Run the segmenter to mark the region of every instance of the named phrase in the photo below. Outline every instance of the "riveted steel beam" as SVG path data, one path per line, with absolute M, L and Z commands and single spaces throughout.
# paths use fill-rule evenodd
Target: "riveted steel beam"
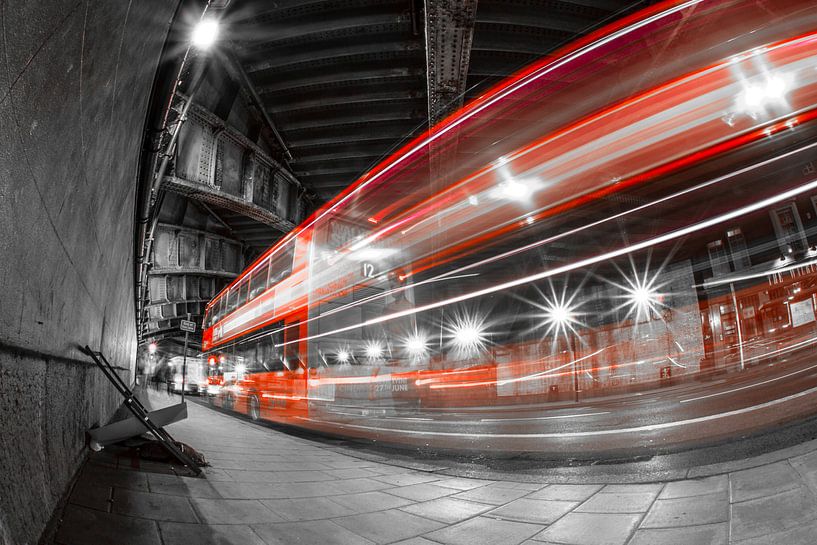
M 401 54 L 421 51 L 420 43 L 390 40 L 385 42 L 379 41 L 372 41 L 365 43 L 332 47 L 311 48 L 286 56 L 265 57 L 249 64 L 247 68 L 247 72 L 254 75 L 259 72 L 277 72 L 298 70 L 307 67 L 312 67 L 333 64 L 343 64 L 351 61 L 368 60 L 376 60 Z
M 284 118 L 296 117 L 300 115 L 306 115 L 326 110 L 341 109 L 348 107 L 368 107 L 377 108 L 381 106 L 386 107 L 391 104 L 422 100 L 425 104 L 425 92 L 416 90 L 408 89 L 408 84 L 399 80 L 396 85 L 407 88 L 392 91 L 374 92 L 368 90 L 362 91 L 356 90 L 350 93 L 334 93 L 330 96 L 322 96 L 315 98 L 308 98 L 301 95 L 294 95 L 284 100 L 283 97 L 276 100 L 276 104 L 270 106 L 269 111 Z
M 404 78 L 418 76 L 424 72 L 420 69 L 405 67 L 384 67 L 373 69 L 343 70 L 338 72 L 329 72 L 295 78 L 284 79 L 264 85 L 259 85 L 257 89 L 260 95 L 264 95 L 318 86 L 327 87 L 342 85 L 347 82 L 351 82 L 357 85 L 365 83 L 384 81 L 395 78 Z
M 425 0 L 425 30 L 429 122 L 432 126 L 447 114 L 461 105 L 469 67 L 470 55 L 477 8 L 477 0 Z

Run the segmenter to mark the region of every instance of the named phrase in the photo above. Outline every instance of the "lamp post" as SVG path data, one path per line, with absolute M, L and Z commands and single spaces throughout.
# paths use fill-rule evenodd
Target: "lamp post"
M 573 359 L 572 365 L 573 369 L 574 393 L 574 399 L 577 404 L 579 401 L 579 384 L 577 363 L 577 354 L 575 340 L 575 335 L 569 335 L 569 343 L 571 351 L 571 356 Z

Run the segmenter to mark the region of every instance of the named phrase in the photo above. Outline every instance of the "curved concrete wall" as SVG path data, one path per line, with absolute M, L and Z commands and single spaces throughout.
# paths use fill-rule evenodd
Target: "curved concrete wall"
M 0 545 L 36 543 L 67 484 L 84 457 L 84 430 L 96 423 L 105 423 L 120 402 L 112 387 L 75 347 L 86 344 L 104 351 L 115 363 L 132 369 L 136 345 L 133 284 L 134 204 L 137 168 L 149 93 L 177 0 L 147 1 L 123 0 L 0 0 L 0 273 Z

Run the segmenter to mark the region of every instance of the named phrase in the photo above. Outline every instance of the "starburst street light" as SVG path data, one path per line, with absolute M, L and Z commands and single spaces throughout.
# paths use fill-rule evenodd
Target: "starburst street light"
M 367 358 L 374 360 L 378 359 L 382 357 L 384 352 L 383 346 L 380 342 L 376 341 L 368 341 L 365 346 L 365 354 Z
M 579 319 L 580 314 L 578 309 L 582 302 L 577 300 L 584 282 L 568 294 L 568 285 L 566 279 L 561 292 L 558 295 L 554 284 L 549 282 L 551 295 L 547 296 L 538 286 L 534 286 L 543 303 L 525 300 L 542 312 L 536 314 L 535 318 L 542 321 L 534 327 L 537 328 L 548 326 L 543 336 L 550 336 L 552 340 L 551 345 L 551 353 L 559 351 L 560 337 L 564 338 L 571 353 L 571 361 L 575 402 L 579 402 L 579 388 L 576 340 L 580 338 L 574 326 L 584 325 Z
M 474 314 L 464 313 L 455 313 L 451 325 L 447 328 L 452 344 L 458 356 L 468 356 L 477 354 L 486 348 L 487 340 L 485 317 Z
M 416 331 L 407 337 L 402 344 L 404 349 L 412 359 L 418 360 L 426 357 L 429 353 L 429 349 L 427 337 L 424 333 Z
M 575 301 L 578 293 L 578 290 L 568 297 L 566 285 L 561 294 L 557 295 L 555 289 L 551 283 L 551 297 L 546 296 L 540 292 L 545 301 L 545 305 L 538 305 L 543 312 L 539 317 L 544 319 L 544 323 L 547 327 L 545 335 L 551 335 L 555 340 L 563 336 L 567 339 L 571 336 L 578 335 L 574 326 L 581 324 L 578 318 L 578 305 Z
M 665 294 L 660 291 L 668 282 L 659 283 L 659 277 L 663 270 L 663 266 L 655 271 L 650 271 L 648 260 L 643 273 L 639 274 L 631 257 L 631 274 L 626 273 L 620 269 L 618 269 L 624 280 L 623 284 L 609 282 L 620 289 L 625 293 L 619 297 L 623 302 L 615 308 L 616 311 L 625 308 L 628 310 L 625 319 L 633 315 L 636 324 L 650 319 L 655 314 L 659 314 L 661 309 L 667 306 L 662 302 Z
M 201 50 L 207 50 L 216 42 L 219 32 L 219 23 L 214 19 L 205 18 L 198 22 L 194 28 L 191 37 L 191 41 L 194 46 Z
M 337 361 L 342 364 L 348 363 L 350 360 L 350 355 L 348 351 L 344 349 L 340 349 L 336 354 Z
M 148 346 L 148 350 L 149 354 L 152 354 L 156 353 L 157 349 L 157 345 L 155 342 L 151 342 Z

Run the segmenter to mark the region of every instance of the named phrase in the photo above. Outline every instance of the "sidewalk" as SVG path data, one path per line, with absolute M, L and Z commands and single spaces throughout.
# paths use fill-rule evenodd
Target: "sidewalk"
M 417 464 L 418 470 L 354 456 L 353 451 L 295 437 L 189 402 L 189 419 L 167 428 L 176 438 L 203 452 L 213 466 L 205 469 L 206 479 L 176 475 L 169 465 L 119 458 L 105 451 L 91 455 L 72 491 L 55 536 L 59 545 L 277 545 L 281 544 L 330 545 L 398 544 L 405 545 L 549 545 L 716 545 L 734 543 L 745 545 L 814 545 L 817 541 L 817 441 L 756 458 L 712 466 L 695 474 L 711 476 L 665 482 L 603 485 L 596 477 L 573 478 L 569 484 L 555 474 L 548 485 L 549 470 L 541 470 L 541 482 L 475 479 L 443 474 L 439 468 Z

